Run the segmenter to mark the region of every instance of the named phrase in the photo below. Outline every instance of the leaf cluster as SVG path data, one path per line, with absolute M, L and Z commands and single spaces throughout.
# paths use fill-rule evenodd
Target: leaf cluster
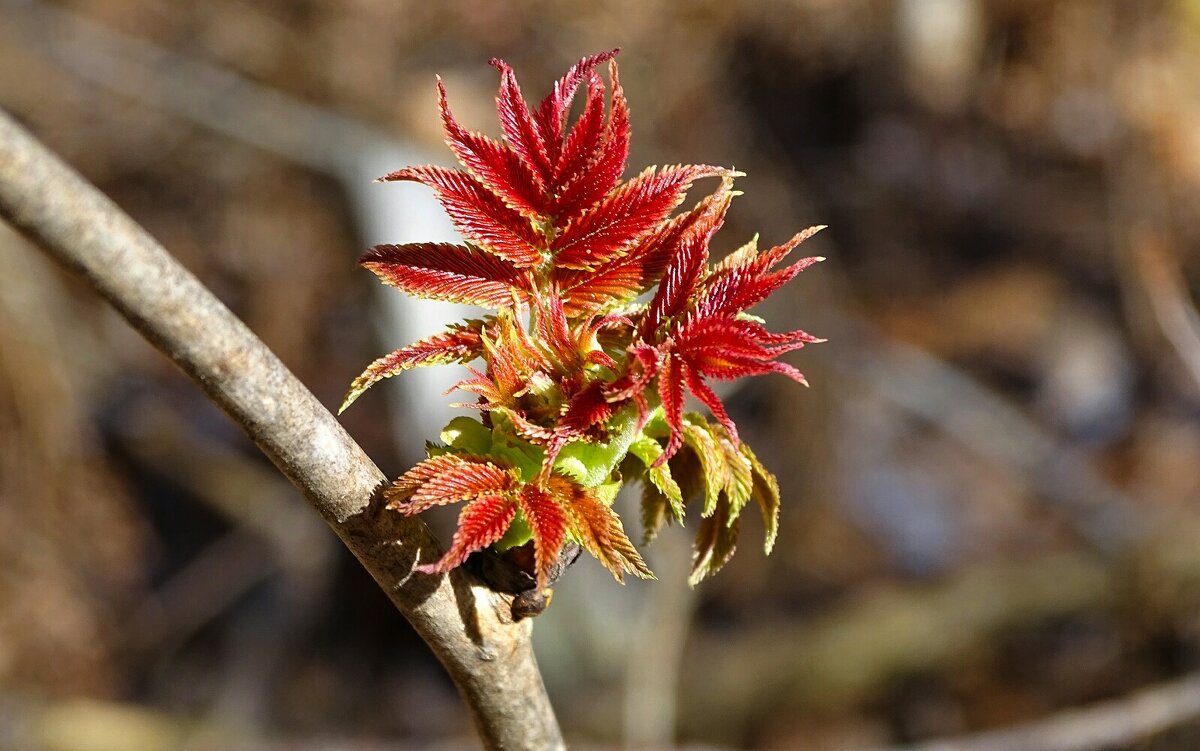
M 387 492 L 390 508 L 412 515 L 438 504 L 464 503 L 457 531 L 446 555 L 421 570 L 442 573 L 462 564 L 475 550 L 532 547 L 530 575 L 545 589 L 563 546 L 573 539 L 615 575 L 653 576 L 610 506 L 623 481 L 636 480 L 643 484 L 644 542 L 650 542 L 665 522 L 682 522 L 689 502 L 701 507 L 691 583 L 719 570 L 735 551 L 741 511 L 752 501 L 760 508 L 767 528 L 766 551 L 774 544 L 779 505 L 778 484 L 745 444 L 709 382 L 776 372 L 804 383 L 802 374 L 777 356 L 820 340 L 800 330 L 772 333 L 748 310 L 820 258 L 783 263 L 793 249 L 822 227 L 806 229 L 781 245 L 760 251 L 755 239 L 717 263 L 710 263 L 709 242 L 723 224 L 740 172 L 702 164 L 651 167 L 622 182 L 629 148 L 629 108 L 620 84 L 614 50 L 579 60 L 536 107 L 528 105 L 508 64 L 492 60 L 502 76 L 496 105 L 503 135 L 500 141 L 466 128 L 452 114 L 444 86 L 437 82 L 444 137 L 463 169 L 416 165 L 388 174 L 381 180 L 419 182 L 432 189 L 464 240 L 461 244 L 427 243 L 376 246 L 361 261 L 385 283 L 414 296 L 481 306 L 493 311 L 378 358 L 352 384 L 342 410 L 377 382 L 414 367 L 461 362 L 470 374 L 454 388 L 474 397 L 460 405 L 477 411 L 479 418 L 457 417 L 429 449 L 429 457 L 398 479 Z M 716 188 L 687 211 L 675 213 L 697 180 L 716 179 Z M 683 411 L 687 392 L 709 409 L 715 421 Z M 582 92 L 582 114 L 569 125 L 570 104 Z M 607 65 L 607 86 L 598 69 Z

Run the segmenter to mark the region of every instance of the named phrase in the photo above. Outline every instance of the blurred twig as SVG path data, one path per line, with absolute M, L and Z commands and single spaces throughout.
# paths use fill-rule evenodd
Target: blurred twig
M 1200 529 L 1200 518 L 1193 516 L 1160 520 L 1141 542 L 1120 559 L 1107 561 L 1093 553 L 1051 553 L 1021 561 L 992 563 L 966 570 L 937 585 L 884 583 L 862 589 L 840 607 L 803 623 L 768 620 L 714 637 L 696 636 L 689 648 L 681 689 L 690 727 L 728 735 L 729 721 L 720 708 L 732 706 L 756 707 L 746 721 L 800 708 L 834 711 L 873 695 L 893 677 L 940 669 L 970 655 L 986 654 L 1000 634 L 1022 625 L 1107 609 L 1144 615 L 1193 614 L 1200 580 L 1200 549 L 1194 544 Z
M 1125 748 L 1177 726 L 1196 721 L 1200 716 L 1200 675 L 1193 674 L 1181 680 L 1152 687 L 1119 699 L 1084 709 L 1076 709 L 1024 725 L 957 738 L 941 740 L 904 747 L 902 751 L 1102 751 Z
M 1017 471 L 1020 476 L 1029 478 L 1042 499 L 1063 512 L 1064 516 L 1091 546 L 1109 555 L 1119 553 L 1141 538 L 1146 522 L 1136 503 L 1094 469 L 1084 454 L 1061 441 L 1000 396 L 966 374 L 923 351 L 874 333 L 866 323 L 844 315 L 832 317 L 823 334 L 847 343 L 829 352 L 834 366 L 845 375 L 865 383 L 880 396 L 941 429 L 984 458 Z
M 446 666 L 472 713 L 478 730 L 489 747 L 543 749 L 562 747 L 562 741 L 529 645 L 530 624 L 511 624 L 507 609 L 489 589 L 472 585 L 462 573 L 438 578 L 410 576 L 414 564 L 439 555 L 439 546 L 421 522 L 372 511 L 371 501 L 386 478 L 322 405 L 234 315 L 139 226 L 7 116 L 0 113 L 0 215 L 64 265 L 84 276 L 142 335 L 171 358 L 232 418 L 307 498 L 362 563 Z
M 392 142 L 388 135 L 358 121 L 303 102 L 284 93 L 253 82 L 233 72 L 116 31 L 79 14 L 36 0 L 0 0 L 6 22 L 14 24 L 24 37 L 74 75 L 103 88 L 155 106 L 299 164 L 331 174 L 340 174 L 354 163 L 347 156 L 364 149 Z
M 1200 389 L 1200 316 L 1188 293 L 1186 280 L 1168 239 L 1161 233 L 1145 227 L 1132 230 L 1130 249 L 1139 279 L 1160 330 L 1175 352 L 1195 383 Z

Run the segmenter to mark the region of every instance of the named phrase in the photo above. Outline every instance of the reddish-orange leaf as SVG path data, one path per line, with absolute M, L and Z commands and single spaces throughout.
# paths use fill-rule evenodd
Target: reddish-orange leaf
M 807 381 L 803 374 L 793 366 L 783 362 L 758 360 L 749 358 L 731 356 L 722 359 L 725 360 L 718 366 L 706 362 L 704 375 L 708 377 L 723 380 L 733 380 L 742 377 L 760 375 L 772 372 L 780 373 L 804 385 L 808 385 Z
M 406 514 L 414 514 L 434 504 L 420 504 L 415 508 L 410 502 L 416 492 L 428 482 L 438 476 L 462 472 L 470 473 L 476 468 L 489 466 L 497 470 L 486 458 L 467 454 L 446 454 L 432 457 L 417 464 L 392 483 L 384 494 L 389 506 Z M 443 502 L 454 502 L 453 499 Z
M 676 452 L 682 443 L 682 415 L 684 400 L 684 367 L 679 358 L 669 356 L 664 358 L 658 373 L 658 389 L 664 412 L 664 417 L 670 429 L 670 437 L 662 455 L 654 462 L 653 467 L 661 466 Z
M 604 133 L 604 84 L 599 75 L 592 71 L 588 75 L 588 94 L 586 104 L 578 122 L 573 126 L 564 143 L 549 184 L 556 188 L 569 182 L 587 168 L 596 156 L 601 146 Z
M 702 274 L 707 269 L 708 245 L 712 237 L 722 224 L 732 197 L 731 180 L 727 177 L 721 187 L 714 195 L 714 201 L 705 206 L 701 215 L 687 229 L 676 246 L 654 296 L 649 305 L 642 323 L 642 336 L 650 340 L 659 326 L 664 320 L 677 314 L 685 308 L 694 293 Z
M 515 209 L 529 217 L 538 217 L 542 212 L 545 204 L 544 187 L 537 175 L 507 146 L 479 133 L 470 131 L 457 122 L 450 111 L 444 86 L 439 77 L 438 81 L 439 103 L 447 143 L 463 165 L 493 192 Z
M 539 590 L 549 586 L 549 575 L 566 537 L 567 519 L 563 510 L 546 489 L 530 484 L 525 486 L 519 497 L 520 507 L 533 534 L 536 562 L 536 576 Z
M 542 345 L 546 347 L 559 366 L 568 371 L 576 370 L 581 361 L 578 343 L 570 331 L 562 299 L 558 294 L 551 292 L 536 302 L 538 308 L 537 327 L 538 336 Z
M 502 258 L 519 267 L 533 266 L 541 262 L 544 240 L 533 228 L 528 219 L 510 207 L 469 173 L 435 166 L 408 167 L 381 178 L 386 181 L 416 181 L 433 188 L 456 229 L 475 245 Z
M 497 111 L 505 137 L 512 149 L 531 171 L 538 175 L 544 183 L 549 183 L 553 170 L 547 151 L 547 140 L 536 123 L 522 94 L 511 67 L 502 60 L 494 58 L 489 63 L 501 72 L 501 84 L 497 102 Z
M 419 297 L 497 308 L 513 306 L 515 296 L 524 297 L 529 282 L 525 274 L 505 261 L 465 246 L 442 243 L 421 243 L 415 244 L 376 246 L 363 257 L 361 264 L 372 271 L 385 283 Z
M 625 572 L 633 573 L 643 578 L 654 578 L 652 573 L 624 531 L 619 518 L 609 507 L 598 500 L 585 488 L 562 476 L 552 476 L 549 484 L 551 491 L 566 510 L 570 520 L 570 529 L 585 549 L 599 560 L 613 575 L 619 581 L 623 581 Z
M 472 319 L 464 324 L 455 324 L 444 331 L 397 350 L 376 360 L 359 376 L 354 380 L 339 410 L 339 414 L 343 411 L 370 387 L 379 381 L 415 367 L 449 363 L 455 361 L 466 362 L 482 355 L 482 342 L 480 334 L 485 322 Z
M 574 317 L 628 301 L 648 290 L 661 279 L 669 261 L 676 253 L 682 240 L 705 224 L 712 222 L 716 215 L 715 208 L 721 202 L 728 200 L 729 185 L 725 184 L 713 194 L 705 198 L 690 212 L 671 218 L 641 240 L 628 252 L 601 265 L 593 271 L 556 269 L 555 276 L 569 315 Z
M 616 411 L 616 406 L 605 399 L 603 381 L 593 381 L 589 386 L 574 396 L 569 402 L 559 423 L 560 427 L 575 434 L 579 434 L 596 425 L 604 423 Z
M 471 553 L 484 548 L 499 540 L 504 534 L 516 515 L 516 507 L 510 498 L 497 494 L 485 494 L 470 503 L 460 513 L 457 530 L 453 538 L 450 548 L 443 557 L 436 562 L 419 566 L 415 570 L 428 574 L 445 573 L 462 564 Z
M 707 385 L 696 371 L 690 368 L 685 368 L 685 380 L 689 391 L 708 407 L 720 424 L 725 427 L 735 444 L 739 441 L 736 426 L 726 411 L 722 402 L 715 392 Z
M 706 282 L 705 289 L 695 305 L 696 316 L 703 317 L 726 315 L 734 315 L 749 308 L 763 300 L 802 271 L 822 259 L 818 257 L 805 258 L 786 268 L 773 272 L 769 270 L 801 242 L 819 231 L 822 227 L 812 227 L 794 236 L 791 240 L 741 264 L 732 265 L 722 269 Z
M 551 91 L 540 104 L 535 116 L 544 139 L 550 150 L 550 156 L 553 161 L 557 161 L 559 157 L 558 147 L 562 141 L 567 115 L 571 102 L 578 87 L 585 78 L 589 76 L 597 65 L 612 60 L 619 50 L 615 49 L 610 51 L 583 58 L 569 69 L 565 75 L 554 84 Z
M 637 239 L 655 228 L 682 200 L 694 179 L 728 173 L 724 168 L 695 165 L 663 168 L 660 172 L 651 168 L 618 188 L 599 203 L 572 221 L 554 242 L 551 249 L 559 266 L 570 268 L 593 268 L 618 255 Z
M 616 65 L 614 60 L 609 67 L 612 92 L 609 118 L 598 154 L 589 164 L 587 168 L 559 188 L 556 196 L 552 197 L 548 212 L 555 217 L 555 227 L 561 227 L 610 193 L 624 172 L 629 149 L 629 112 L 623 89 L 620 84 Z
M 460 408 L 490 409 L 501 404 L 504 400 L 504 396 L 499 392 L 493 379 L 468 365 L 466 369 L 472 373 L 473 377 L 458 382 L 444 393 L 448 394 L 457 390 L 461 390 L 476 394 L 480 397 L 480 401 L 476 403 L 457 403 L 450 406 Z
M 487 493 L 504 493 L 515 489 L 519 481 L 513 470 L 501 468 L 489 462 L 464 461 L 448 471 L 434 475 L 415 490 L 407 505 L 408 509 L 423 510 L 430 507 L 471 499 Z

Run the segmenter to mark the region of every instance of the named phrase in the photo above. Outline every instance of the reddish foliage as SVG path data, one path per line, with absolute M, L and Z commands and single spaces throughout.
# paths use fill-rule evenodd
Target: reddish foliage
M 465 169 L 409 166 L 382 179 L 416 181 L 433 189 L 465 242 L 377 246 L 362 261 L 386 283 L 416 296 L 494 308 L 496 315 L 457 326 L 377 360 L 353 383 L 347 405 L 375 382 L 413 366 L 483 358 L 484 366 L 455 387 L 474 396 L 493 454 L 472 454 L 452 444 L 399 478 L 387 493 L 391 507 L 407 515 L 445 503 L 466 502 L 448 554 L 421 570 L 441 573 L 459 564 L 472 552 L 496 543 L 521 519 L 532 539 L 538 587 L 545 588 L 564 541 L 574 538 L 620 579 L 625 574 L 651 575 L 607 502 L 621 478 L 615 467 L 633 431 L 646 430 L 637 451 L 644 464 L 648 518 L 661 520 L 667 508 L 682 519 L 682 488 L 704 488 L 704 518 L 694 579 L 716 570 L 734 549 L 737 514 L 753 497 L 773 523 L 778 504 L 777 486 L 738 439 L 735 426 L 707 380 L 778 372 L 803 382 L 803 376 L 777 356 L 819 340 L 801 331 L 772 333 L 745 312 L 817 260 L 810 257 L 780 268 L 790 251 L 821 228 L 814 227 L 763 253 L 750 245 L 712 266 L 708 244 L 724 222 L 739 172 L 705 165 L 651 167 L 622 183 L 629 146 L 629 111 L 612 51 L 582 59 L 568 70 L 535 109 L 528 104 L 508 63 L 492 60 L 501 76 L 497 107 L 503 137 L 498 141 L 467 129 L 452 116 L 444 86 L 438 81 L 439 106 L 447 142 Z M 673 215 L 696 180 L 720 177 L 719 186 L 687 212 Z M 710 409 L 717 426 L 683 413 L 687 392 Z M 667 461 L 687 445 L 677 469 L 702 474 L 673 480 Z M 585 98 L 578 120 L 567 123 L 572 101 L 581 89 Z M 652 435 L 647 420 L 658 406 L 662 414 Z M 608 63 L 608 104 L 604 79 L 597 68 Z M 557 459 L 572 456 L 570 477 Z M 645 306 L 633 301 L 654 292 Z

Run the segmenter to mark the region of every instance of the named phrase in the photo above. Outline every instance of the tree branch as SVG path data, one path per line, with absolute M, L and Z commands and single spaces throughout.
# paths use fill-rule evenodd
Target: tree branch
M 157 243 L 149 234 L 0 110 L 0 215 L 67 267 L 81 274 L 153 345 L 177 363 L 234 420 L 316 508 L 444 664 L 458 688 L 488 749 L 547 749 L 564 748 L 530 645 L 531 623 L 513 624 L 505 599 L 459 572 L 438 578 L 410 574 L 415 563 L 437 559 L 441 549 L 421 522 L 377 511 L 371 502 L 387 479 L 332 416 L 245 325 Z

